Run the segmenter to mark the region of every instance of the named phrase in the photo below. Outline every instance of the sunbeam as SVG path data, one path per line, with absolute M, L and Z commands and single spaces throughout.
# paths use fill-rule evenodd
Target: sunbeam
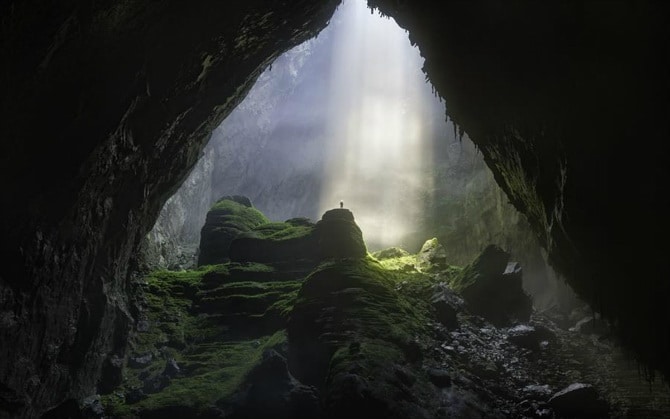
M 328 149 L 320 207 L 325 211 L 340 201 L 353 210 L 371 249 L 402 244 L 405 238 L 415 230 L 420 213 L 433 188 L 430 172 L 432 165 L 430 155 L 434 141 L 430 120 L 425 114 L 426 109 L 439 105 L 421 71 L 423 60 L 417 49 L 410 44 L 407 34 L 392 21 L 371 13 L 364 1 L 346 1 L 338 13 L 338 29 L 335 34 L 328 105 L 331 118 L 328 125 Z

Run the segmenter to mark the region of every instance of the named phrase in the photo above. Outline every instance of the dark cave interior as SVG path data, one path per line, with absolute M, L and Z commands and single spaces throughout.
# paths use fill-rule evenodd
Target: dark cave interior
M 2 70 L 1 167 L 7 198 L 1 212 L 0 327 L 0 417 L 32 417 L 96 393 L 100 378 L 126 354 L 127 335 L 137 319 L 132 280 L 137 264 L 135 253 L 166 200 L 174 193 L 198 159 L 213 129 L 238 105 L 261 72 L 281 53 L 319 33 L 328 23 L 339 2 L 295 1 L 197 2 L 48 2 L 11 0 L 0 5 Z M 670 286 L 666 277 L 668 153 L 670 5 L 660 2 L 415 1 L 368 0 L 368 5 L 399 23 L 425 58 L 424 72 L 440 96 L 449 103 L 448 117 L 470 136 L 513 205 L 527 217 L 554 266 L 581 297 L 608 320 L 624 349 L 650 374 L 670 379 Z M 299 321 L 309 326 L 311 306 L 304 305 L 303 317 L 296 315 L 288 326 L 289 339 Z M 334 269 L 356 269 L 376 275 L 367 264 L 350 268 L 325 266 L 314 278 Z M 301 293 L 322 299 L 321 290 L 304 287 Z M 381 288 L 382 305 L 394 298 Z M 412 346 L 401 345 L 406 357 L 412 357 Z

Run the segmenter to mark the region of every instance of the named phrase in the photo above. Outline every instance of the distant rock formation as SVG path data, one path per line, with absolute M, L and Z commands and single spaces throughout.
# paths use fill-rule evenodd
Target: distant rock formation
M 319 262 L 326 259 L 353 258 L 364 257 L 368 252 L 360 229 L 354 220 L 353 214 L 348 209 L 334 209 L 326 212 L 320 221 L 315 224 L 304 218 L 296 218 L 281 222 L 270 222 L 264 217 L 257 217 L 260 213 L 253 208 L 248 200 L 242 202 L 241 197 L 223 197 L 208 214 L 201 241 L 199 265 L 222 263 L 229 260 L 237 262 L 279 263 L 289 261 L 293 264 L 298 260 L 314 266 Z
M 316 225 L 315 232 L 318 238 L 320 257 L 323 259 L 333 258 L 364 257 L 367 253 L 366 246 L 360 229 L 356 223 L 352 212 L 347 209 L 340 208 L 330 210 L 323 214 L 322 218 Z
M 200 250 L 198 261 L 198 266 L 222 263 L 229 259 L 228 251 L 231 243 L 240 233 L 249 231 L 255 227 L 268 222 L 267 218 L 257 210 L 253 206 L 248 198 L 241 196 L 225 196 L 218 200 L 207 214 L 205 223 L 201 231 Z

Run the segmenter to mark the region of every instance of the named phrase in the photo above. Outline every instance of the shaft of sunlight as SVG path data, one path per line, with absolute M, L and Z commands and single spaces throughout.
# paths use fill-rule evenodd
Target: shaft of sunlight
M 328 104 L 331 117 L 328 126 L 328 150 L 320 206 L 322 211 L 328 210 L 343 200 L 346 207 L 353 211 L 371 249 L 403 244 L 406 238 L 418 229 L 418 224 L 428 193 L 433 190 L 431 171 L 432 130 L 425 128 L 424 110 L 437 101 L 422 71 L 423 60 L 418 50 L 411 45 L 407 34 L 394 21 L 372 13 L 363 0 L 350 0 L 344 2 L 337 16 L 342 26 L 335 34 Z

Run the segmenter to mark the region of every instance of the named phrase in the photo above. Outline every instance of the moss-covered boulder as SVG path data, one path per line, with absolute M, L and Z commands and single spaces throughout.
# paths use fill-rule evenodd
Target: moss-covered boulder
M 331 417 L 400 418 L 429 417 L 423 409 L 431 404 L 431 399 L 418 401 L 406 387 L 411 384 L 413 394 L 421 394 L 427 386 L 426 377 L 409 378 L 403 373 L 408 365 L 420 365 L 424 350 L 414 336 L 423 334 L 431 317 L 430 309 L 425 300 L 410 300 L 398 290 L 411 276 L 389 271 L 370 258 L 332 260 L 324 263 L 308 277 L 299 293 L 288 323 L 289 359 L 292 370 L 299 380 L 322 389 L 324 406 Z M 427 283 L 428 278 L 416 272 L 414 285 Z
M 417 267 L 424 272 L 436 272 L 444 269 L 448 267 L 447 260 L 447 254 L 445 249 L 439 242 L 437 238 L 433 238 L 426 241 L 422 246 L 417 256 Z
M 228 255 L 233 262 L 252 262 L 276 264 L 281 263 L 312 269 L 322 260 L 337 258 L 357 258 L 364 257 L 367 253 L 361 230 L 355 222 L 353 214 L 348 209 L 333 209 L 325 213 L 320 221 L 314 224 L 303 218 L 290 219 L 283 223 L 271 222 L 265 223 L 241 233 L 231 242 Z
M 367 253 L 367 249 L 360 229 L 356 223 L 352 212 L 347 209 L 333 209 L 325 212 L 321 219 L 316 225 L 316 233 L 318 244 L 319 255 L 321 259 L 340 258 L 357 258 L 364 257 Z
M 262 224 L 246 232 L 240 234 L 232 241 L 229 251 L 230 260 L 238 262 L 279 263 L 283 262 L 298 262 L 303 261 L 312 267 L 316 264 L 308 262 L 317 260 L 317 241 L 314 233 L 315 225 L 302 217 L 281 222 L 270 222 Z
M 471 311 L 486 318 L 495 324 L 500 325 L 510 324 L 516 321 L 527 321 L 530 317 L 532 306 L 531 298 L 525 293 L 522 287 L 522 274 L 521 267 L 516 263 L 509 263 L 510 255 L 496 245 L 489 245 L 478 257 L 457 276 L 450 283 L 451 287 L 462 295 Z
M 268 219 L 260 212 L 254 208 L 248 198 L 240 196 L 227 196 L 218 200 L 208 213 L 206 217 L 205 225 L 202 227 L 198 260 L 198 266 L 218 264 L 226 262 L 229 258 L 229 250 L 231 242 L 241 233 L 249 231 L 262 224 L 268 223 Z
M 389 248 L 383 249 L 372 253 L 372 256 L 377 259 L 380 260 L 404 257 L 409 256 L 409 252 L 401 248 L 397 247 L 391 247 Z
M 138 291 L 141 303 L 136 330 L 131 336 L 123 383 L 102 399 L 106 413 L 112 417 L 126 418 L 147 417 L 219 417 L 222 409 L 245 409 L 245 406 L 229 405 L 253 384 L 248 377 L 263 364 L 264 351 L 286 347 L 285 330 L 287 319 L 302 283 L 301 279 L 266 265 L 229 263 L 202 267 L 197 270 L 179 272 L 157 271 L 148 275 Z

